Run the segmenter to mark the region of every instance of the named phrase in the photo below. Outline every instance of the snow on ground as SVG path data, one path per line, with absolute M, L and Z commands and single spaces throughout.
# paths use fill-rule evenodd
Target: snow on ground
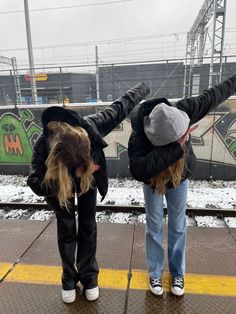
M 187 207 L 202 208 L 207 207 L 236 209 L 236 181 L 224 181 L 220 180 L 216 181 L 195 181 L 191 180 L 189 186 L 189 190 L 187 202 Z M 144 202 L 142 188 L 142 183 L 136 181 L 131 179 L 109 179 L 109 188 L 108 193 L 105 199 L 101 204 L 100 200 L 101 198 L 98 193 L 98 204 L 131 205 L 144 205 Z M 26 183 L 26 177 L 20 176 L 0 175 L 0 202 L 29 202 L 27 203 L 44 202 L 43 198 L 38 196 L 33 193 Z M 97 221 L 104 221 L 126 223 L 141 222 L 145 223 L 145 214 L 140 215 L 119 213 L 106 213 L 97 213 Z M 11 218 L 20 218 L 41 220 L 45 220 L 53 217 L 53 213 L 47 210 L 30 214 L 26 211 L 20 210 L 15 210 L 7 213 L 0 208 L 0 218 L 8 219 Z M 202 226 L 210 226 L 221 227 L 225 224 L 215 217 L 196 217 L 197 225 Z M 232 227 L 236 227 L 236 218 L 226 218 L 228 224 Z M 188 225 L 194 225 L 193 221 L 189 218 Z

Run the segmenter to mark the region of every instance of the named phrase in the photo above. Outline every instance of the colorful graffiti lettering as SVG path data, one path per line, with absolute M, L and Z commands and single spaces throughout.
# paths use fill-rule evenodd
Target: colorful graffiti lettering
M 120 125 L 105 137 L 106 142 L 108 143 L 108 147 L 105 150 L 105 155 L 107 159 L 115 159 L 119 160 L 120 158 L 120 154 L 127 150 L 129 137 L 131 132 L 131 125 L 129 120 L 125 119 Z
M 4 145 L 6 153 L 9 154 L 9 153 L 17 155 L 19 153 L 22 157 L 23 153 L 23 150 L 19 135 L 17 133 L 16 135 L 12 134 L 5 134 L 4 137 Z
M 228 129 L 228 131 L 226 135 L 226 140 L 230 153 L 234 155 L 234 156 L 236 160 L 236 121 L 234 120 L 230 125 Z
M 198 159 L 207 162 L 215 162 L 219 164 L 230 165 L 235 166 L 236 156 L 236 110 L 232 110 L 236 104 L 226 104 L 223 111 L 219 111 L 208 115 L 199 122 L 199 128 L 193 133 L 192 140 L 194 150 Z M 18 115 L 11 112 L 5 112 L 0 119 L 0 163 L 5 164 L 30 164 L 32 155 L 32 141 L 43 131 L 34 121 L 34 116 L 30 110 L 23 110 L 19 110 Z M 108 146 L 105 150 L 106 159 L 119 160 L 122 153 L 127 151 L 128 142 L 131 131 L 130 121 L 126 119 L 104 139 L 108 142 Z
M 209 114 L 199 122 L 199 128 L 193 133 L 192 140 L 193 147 L 196 155 L 199 160 L 210 161 L 231 165 L 235 165 L 236 155 L 236 114 L 229 112 L 217 112 L 219 113 Z M 105 150 L 106 159 L 120 159 L 120 154 L 127 150 L 128 141 L 131 131 L 130 121 L 126 119 L 122 123 L 120 128 L 116 129 L 105 138 L 109 146 Z
M 0 163 L 8 164 L 12 163 L 23 164 L 29 164 L 31 160 L 32 155 L 32 151 L 31 138 L 34 134 L 39 135 L 43 130 L 33 122 L 34 117 L 30 110 L 19 110 L 19 117 L 13 113 L 9 112 L 3 114 L 0 119 L 0 137 L 1 141 L 0 150 Z

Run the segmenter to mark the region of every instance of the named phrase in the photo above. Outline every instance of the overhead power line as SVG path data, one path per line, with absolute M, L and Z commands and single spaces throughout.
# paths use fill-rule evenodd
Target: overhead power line
M 70 47 L 96 45 L 109 44 L 126 42 L 142 40 L 151 39 L 161 38 L 179 35 L 185 35 L 188 33 L 184 32 L 178 32 L 180 33 L 175 33 L 157 34 L 138 36 L 132 37 L 128 37 L 113 39 L 100 40 L 85 42 L 72 43 L 66 44 L 43 46 L 34 47 L 34 49 L 45 49 L 60 48 L 65 47 L 63 48 Z M 2 49 L 0 49 L 0 51 L 4 52 L 11 51 L 16 51 L 25 50 L 28 48 L 22 48 Z
M 99 6 L 101 5 L 114 4 L 124 2 L 129 2 L 134 0 L 119 0 L 117 1 L 111 1 L 95 3 L 87 4 L 76 5 L 66 6 L 54 7 L 48 8 L 34 9 L 28 10 L 31 12 L 47 11 L 56 10 L 69 9 L 81 7 Z M 24 11 L 22 10 L 18 10 L 16 11 L 5 11 L 1 12 L 0 10 L 0 14 L 9 14 L 24 13 Z

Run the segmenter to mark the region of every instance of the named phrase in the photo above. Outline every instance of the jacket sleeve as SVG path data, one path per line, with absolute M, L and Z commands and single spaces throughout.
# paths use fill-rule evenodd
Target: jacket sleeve
M 133 132 L 129 140 L 128 147 L 128 151 L 130 163 L 130 171 L 133 177 L 137 180 L 143 182 L 147 182 L 153 177 L 158 175 L 164 170 L 174 163 L 179 159 L 182 158 L 184 153 L 181 147 L 181 145 L 176 142 L 161 147 L 157 146 L 150 149 L 150 146 L 145 139 L 143 139 L 141 135 Z
M 43 182 L 46 171 L 46 167 L 45 163 L 47 158 L 47 146 L 45 138 L 41 135 L 38 139 L 34 147 L 31 165 L 31 169 L 28 179 L 27 177 L 27 182 L 28 186 L 32 189 L 33 192 L 39 196 L 46 196 L 51 195 L 53 194 L 51 190 L 47 189 Z
M 129 90 L 121 97 L 110 105 L 109 107 L 102 111 L 96 114 L 86 117 L 87 121 L 94 123 L 102 137 L 104 137 L 108 134 L 126 118 L 134 107 L 145 97 L 147 96 L 150 91 L 149 87 L 144 83 L 139 83 Z
M 190 119 L 190 124 L 193 124 L 197 122 L 207 115 L 208 113 L 236 92 L 236 74 L 217 85 L 209 89 L 204 91 L 200 96 L 187 98 L 181 100 L 176 103 L 176 107 L 181 110 L 185 111 L 188 115 Z

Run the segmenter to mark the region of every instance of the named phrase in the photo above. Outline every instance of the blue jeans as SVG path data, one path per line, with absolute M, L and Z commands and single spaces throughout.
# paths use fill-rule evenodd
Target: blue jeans
M 168 211 L 168 252 L 169 270 L 172 276 L 184 276 L 185 270 L 185 258 L 186 236 L 187 231 L 186 222 L 186 207 L 188 184 L 188 180 L 184 180 L 177 188 L 168 188 L 165 195 L 166 198 Z M 146 253 L 149 275 L 152 278 L 159 278 L 162 276 L 164 261 L 164 250 L 162 242 L 163 200 L 163 195 L 159 193 L 148 185 L 144 185 L 143 188 L 146 212 Z

